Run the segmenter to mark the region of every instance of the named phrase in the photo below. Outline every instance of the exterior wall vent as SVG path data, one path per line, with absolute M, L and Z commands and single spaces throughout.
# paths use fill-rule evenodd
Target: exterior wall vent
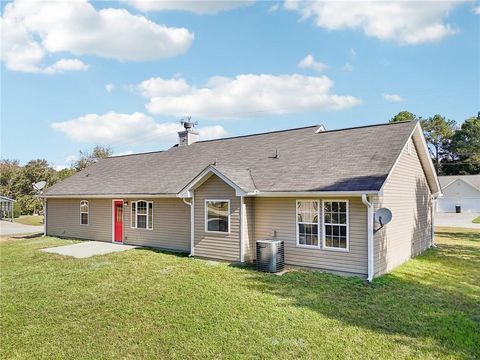
M 283 240 L 260 240 L 256 242 L 256 267 L 258 271 L 273 273 L 275 273 L 283 271 L 285 266 L 284 259 L 284 244 Z

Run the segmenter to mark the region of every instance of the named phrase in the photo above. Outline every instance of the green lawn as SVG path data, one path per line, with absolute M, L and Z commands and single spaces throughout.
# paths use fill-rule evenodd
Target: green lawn
M 39 216 L 41 215 L 37 216 L 21 216 L 17 218 L 16 217 L 14 221 L 17 223 L 20 223 L 26 225 L 42 225 L 43 223 L 43 216 Z
M 472 222 L 472 223 L 479 224 L 480 224 L 480 216 L 478 217 L 476 217 Z
M 311 271 L 293 271 L 281 276 L 259 273 L 251 269 L 219 264 L 151 250 L 141 249 L 85 259 L 75 259 L 36 251 L 41 248 L 63 245 L 71 242 L 50 237 L 42 238 L 0 240 L 1 318 L 0 358 L 63 358 L 76 359 L 117 358 L 194 359 L 201 358 L 230 359 L 261 358 L 290 359 L 294 358 L 429 359 L 480 359 L 480 234 L 471 230 L 438 229 L 438 247 L 409 262 L 395 271 L 368 284 L 357 278 L 348 278 Z

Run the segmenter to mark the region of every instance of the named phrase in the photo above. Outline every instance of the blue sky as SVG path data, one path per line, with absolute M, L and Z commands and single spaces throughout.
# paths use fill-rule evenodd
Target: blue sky
M 178 120 L 189 114 L 198 122 L 202 138 L 237 135 L 317 124 L 322 124 L 331 129 L 386 122 L 395 114 L 405 109 L 425 117 L 438 113 L 460 122 L 480 110 L 480 9 L 477 2 L 440 2 L 364 3 L 252 2 L 143 2 L 139 0 L 89 3 L 81 0 L 67 3 L 17 1 L 2 4 L 1 126 L 1 157 L 18 159 L 23 163 L 34 158 L 44 158 L 57 167 L 65 166 L 83 149 L 90 149 L 94 144 L 111 145 L 116 154 L 166 149 L 175 143 Z

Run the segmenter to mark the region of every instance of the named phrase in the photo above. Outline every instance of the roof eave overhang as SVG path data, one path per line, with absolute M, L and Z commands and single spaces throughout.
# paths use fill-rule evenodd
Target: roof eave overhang
M 266 192 L 258 191 L 245 194 L 248 197 L 327 197 L 358 197 L 364 194 L 371 195 L 379 194 L 379 190 L 360 190 L 358 191 L 290 191 L 270 192 Z
M 209 165 L 201 172 L 190 182 L 179 192 L 177 196 L 181 198 L 191 198 L 193 194 L 193 190 L 197 188 L 207 180 L 213 175 L 217 176 L 221 179 L 227 184 L 235 190 L 236 196 L 244 196 L 248 193 L 226 176 L 213 166 Z
M 57 198 L 61 199 L 64 198 L 78 198 L 78 199 L 82 198 L 95 199 L 95 198 L 100 199 L 108 199 L 115 198 L 120 199 L 143 198 L 176 198 L 178 194 L 152 194 L 141 193 L 137 194 L 70 194 L 54 195 L 50 195 L 46 194 L 40 195 L 37 197 L 50 199 Z

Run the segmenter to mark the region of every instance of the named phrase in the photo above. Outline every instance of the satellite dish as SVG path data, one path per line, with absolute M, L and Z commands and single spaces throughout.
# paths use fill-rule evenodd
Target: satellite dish
M 46 186 L 47 182 L 45 181 L 41 181 L 33 184 L 33 188 L 38 191 L 40 191 Z
M 392 219 L 392 212 L 387 208 L 379 208 L 375 213 L 374 218 L 375 222 L 383 226 L 389 223 Z

